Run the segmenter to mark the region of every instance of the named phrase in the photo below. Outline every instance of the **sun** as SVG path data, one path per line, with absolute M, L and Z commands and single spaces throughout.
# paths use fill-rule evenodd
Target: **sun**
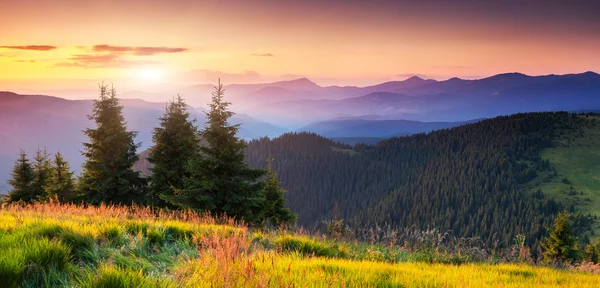
M 157 69 L 144 69 L 139 72 L 139 76 L 141 79 L 148 80 L 160 80 L 163 76 L 163 72 Z

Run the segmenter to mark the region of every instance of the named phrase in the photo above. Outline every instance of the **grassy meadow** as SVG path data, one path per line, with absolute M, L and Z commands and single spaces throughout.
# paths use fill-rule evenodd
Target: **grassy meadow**
M 540 188 L 548 197 L 553 197 L 568 206 L 573 204 L 577 211 L 587 214 L 595 215 L 600 218 L 600 174 L 594 173 L 600 170 L 600 130 L 600 124 L 592 126 L 582 127 L 582 134 L 574 135 L 568 135 L 567 140 L 563 140 L 561 144 L 556 147 L 546 149 L 542 152 L 541 157 L 549 161 L 551 166 L 556 169 L 557 176 L 549 181 L 544 181 Z M 596 221 L 594 228 L 595 232 L 600 232 L 600 221 Z M 600 117 L 594 116 L 589 116 L 596 119 L 595 123 L 600 123 Z
M 600 277 L 591 273 L 519 264 L 472 263 L 461 258 L 460 252 L 454 255 L 425 254 L 394 245 L 374 245 L 355 242 L 334 241 L 322 236 L 311 236 L 296 232 L 255 230 L 227 219 L 215 219 L 189 212 L 154 212 L 147 208 L 129 208 L 108 206 L 94 207 L 54 204 L 36 204 L 28 206 L 4 206 L 0 211 L 0 282 L 2 287 L 483 287 L 600 287 Z

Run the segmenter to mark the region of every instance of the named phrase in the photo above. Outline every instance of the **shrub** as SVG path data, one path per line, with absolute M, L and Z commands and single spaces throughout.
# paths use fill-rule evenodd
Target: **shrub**
M 2 283 L 2 286 L 7 288 L 16 287 L 20 282 L 23 276 L 24 271 L 25 267 L 25 260 L 22 254 L 19 250 L 12 248 L 4 249 L 0 255 L 0 283 Z
M 162 228 L 152 228 L 148 230 L 147 229 L 146 236 L 147 238 L 149 243 L 152 244 L 156 245 L 161 246 L 163 245 L 166 239 L 165 232 Z
M 594 243 L 589 243 L 585 248 L 586 260 L 587 260 L 596 264 L 600 263 L 600 238 L 598 238 L 598 240 Z
M 119 269 L 113 266 L 102 266 L 99 272 L 89 272 L 81 279 L 79 279 L 79 286 L 83 288 L 129 288 L 172 287 L 176 287 L 172 283 L 165 280 L 161 280 L 145 275 L 140 271 L 135 271 L 127 269 Z
M 548 227 L 549 235 L 548 237 L 544 238 L 541 244 L 545 250 L 543 253 L 544 262 L 549 263 L 558 261 L 570 263 L 576 261 L 578 258 L 578 254 L 579 250 L 576 237 L 574 236 L 572 215 L 565 210 L 556 216 L 552 226 Z
M 179 240 L 182 239 L 191 239 L 193 235 L 194 231 L 190 229 L 187 229 L 175 226 L 169 225 L 164 228 L 164 233 L 166 237 L 166 240 L 171 241 Z
M 303 255 L 309 255 L 330 257 L 334 258 L 339 257 L 347 257 L 348 255 L 347 249 L 341 244 L 336 244 L 330 245 L 311 239 L 305 237 L 301 237 L 285 235 L 275 239 L 274 243 L 275 247 L 283 251 L 290 251 L 297 252 Z
M 59 268 L 64 268 L 70 261 L 70 256 L 71 252 L 69 248 L 57 240 L 52 241 L 46 238 L 38 239 L 25 241 L 22 245 L 23 252 L 26 262 L 35 264 L 41 267 L 48 267 L 53 266 Z
M 145 234 L 149 226 L 149 224 L 147 223 L 135 221 L 127 221 L 124 226 L 127 233 L 134 235 L 140 233 L 141 233 Z
M 114 245 L 118 245 L 123 237 L 123 233 L 122 229 L 118 226 L 107 226 L 102 230 L 101 235 L 107 239 L 110 243 Z

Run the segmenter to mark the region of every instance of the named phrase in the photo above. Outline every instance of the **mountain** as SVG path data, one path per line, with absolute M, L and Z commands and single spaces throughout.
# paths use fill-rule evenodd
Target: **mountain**
M 271 83 L 247 84 L 234 84 L 224 85 L 227 96 L 236 108 L 241 107 L 245 108 L 258 106 L 262 104 L 274 101 L 287 101 L 301 99 L 315 99 L 324 98 L 317 91 L 324 90 L 320 86 L 306 78 L 301 78 L 295 80 L 275 82 Z M 189 103 L 195 106 L 204 106 L 210 102 L 210 96 L 214 89 L 213 85 L 207 84 L 202 84 L 189 87 L 177 93 L 182 95 Z
M 311 132 L 330 138 L 335 137 L 372 137 L 387 138 L 399 135 L 408 135 L 418 133 L 426 133 L 435 130 L 450 128 L 477 121 L 478 120 L 459 122 L 424 122 L 404 120 L 370 120 L 357 119 L 353 120 L 334 120 L 318 122 L 305 126 L 297 130 L 300 132 L 304 131 Z
M 422 132 L 451 127 L 467 121 L 522 112 L 600 110 L 600 75 L 592 71 L 580 74 L 532 76 L 517 73 L 501 74 L 477 80 L 467 80 L 456 78 L 440 81 L 412 77 L 404 81 L 394 81 L 366 87 L 322 87 L 305 78 L 294 80 L 260 84 L 226 85 L 226 100 L 233 102 L 232 110 L 241 113 L 231 118 L 234 124 L 243 123 L 239 132 L 242 138 L 251 139 L 266 136 L 273 137 L 285 132 L 299 129 L 312 131 L 332 137 L 384 137 Z M 43 95 L 23 95 L 0 91 L 0 154 L 14 160 L 20 147 L 31 153 L 39 147 L 47 147 L 51 152 L 61 149 L 77 171 L 81 163 L 81 142 L 86 140 L 81 130 L 93 125 L 85 116 L 91 112 L 92 100 L 69 100 Z M 124 112 L 130 129 L 140 132 L 136 141 L 141 142 L 141 149 L 149 148 L 153 128 L 164 109 L 164 103 L 179 92 L 193 108 L 191 112 L 202 124 L 206 107 L 213 89 L 212 85 L 197 85 L 168 93 L 162 91 L 149 94 L 141 90 L 122 93 L 125 107 Z M 403 121 L 431 122 L 437 124 L 420 124 Z M 8 176 L 0 176 L 1 181 Z M 370 122 L 375 120 L 388 122 Z M 146 101 L 152 99 L 159 102 Z
M 322 220 L 330 219 L 334 203 L 339 203 L 339 216 L 352 226 L 395 225 L 425 229 L 435 227 L 459 237 L 479 237 L 490 246 L 495 241 L 509 245 L 517 233 L 526 234 L 529 243 L 535 247 L 554 213 L 571 203 L 543 195 L 551 190 L 533 192 L 549 181 L 560 182 L 554 164 L 539 155 L 548 149 L 578 149 L 579 146 L 568 146 L 572 139 L 586 139 L 600 133 L 600 116 L 577 116 L 564 113 L 530 113 L 499 117 L 448 129 L 434 131 L 428 134 L 419 134 L 382 140 L 374 146 L 350 146 L 341 144 L 312 133 L 289 133 L 273 139 L 263 138 L 250 141 L 246 155 L 252 167 L 265 167 L 265 159 L 270 155 L 274 157 L 274 165 L 283 184 L 290 208 L 299 215 L 299 224 L 309 227 Z M 593 221 L 585 213 L 578 220 L 579 233 L 589 235 Z M 583 205 L 594 205 L 600 195 L 597 191 L 588 196 L 590 203 L 574 199 Z
M 24 149 L 31 157 L 37 148 L 46 148 L 50 153 L 61 152 L 70 163 L 72 168 L 78 172 L 84 160 L 79 151 L 83 150 L 83 142 L 88 141 L 82 131 L 88 127 L 94 127 L 94 123 L 86 117 L 92 110 L 92 100 L 67 100 L 55 97 L 40 95 L 24 95 L 8 92 L 0 92 L 0 161 L 0 187 L 4 185 L 10 174 L 14 161 L 17 157 L 20 149 Z M 139 152 L 146 149 L 152 144 L 152 135 L 154 127 L 158 126 L 160 117 L 165 110 L 165 103 L 157 103 L 136 99 L 122 99 L 121 103 L 125 106 L 123 112 L 129 129 L 139 132 L 135 140 L 141 144 Z M 243 114 L 235 114 L 231 120 L 232 124 L 241 124 L 239 136 L 248 140 L 264 136 L 278 136 L 289 130 L 253 118 Z M 201 127 L 205 120 L 205 114 L 200 110 L 189 107 L 192 118 L 198 119 L 197 125 Z
M 369 115 L 377 116 L 385 120 L 410 120 L 428 122 L 452 122 L 525 112 L 594 109 L 600 109 L 600 75 L 592 71 L 578 74 L 531 76 L 520 73 L 506 73 L 480 79 L 470 80 L 455 78 L 441 81 L 412 77 L 402 81 L 391 81 L 375 85 L 362 87 L 348 86 L 343 87 L 335 86 L 323 87 L 306 78 L 268 83 L 246 84 L 228 84 L 224 78 L 227 99 L 232 103 L 232 109 L 238 112 L 254 116 L 265 122 L 275 123 L 290 130 L 295 130 L 310 123 L 344 117 L 348 118 Z M 152 87 L 152 90 L 135 90 L 122 92 L 119 97 L 126 99 L 143 99 L 149 102 L 163 103 L 179 93 L 191 106 L 206 109 L 214 89 L 213 85 L 202 84 L 185 87 L 178 86 Z
M 366 87 L 323 87 L 325 95 L 321 100 L 310 99 L 283 101 L 275 103 L 270 102 L 244 109 L 245 113 L 259 115 L 263 120 L 281 122 L 290 127 L 301 127 L 310 123 L 343 117 L 349 118 L 367 115 L 377 116 L 389 120 L 410 120 L 432 122 L 452 122 L 524 112 L 595 109 L 600 109 L 600 75 L 592 71 L 580 74 L 533 76 L 517 73 L 507 73 L 476 80 L 467 80 L 454 78 L 443 81 L 426 80 L 414 77 L 404 81 L 394 81 Z

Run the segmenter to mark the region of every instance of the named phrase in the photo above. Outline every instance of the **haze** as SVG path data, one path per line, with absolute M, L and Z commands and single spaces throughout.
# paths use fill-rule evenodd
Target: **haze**
M 370 1 L 269 1 L 115 1 L 62 1 L 25 0 L 21 1 L 3 1 L 0 5 L 0 36 L 0 83 L 6 90 L 21 92 L 93 88 L 98 81 L 114 82 L 120 90 L 211 83 L 219 77 L 226 83 L 254 83 L 285 80 L 307 77 L 320 85 L 351 85 L 362 86 L 392 80 L 402 80 L 414 75 L 441 80 L 456 77 L 469 79 L 516 71 L 531 75 L 562 74 L 597 71 L 600 64 L 600 18 L 596 16 L 600 6 L 599 1 L 423 1 L 415 2 L 386 0 Z

